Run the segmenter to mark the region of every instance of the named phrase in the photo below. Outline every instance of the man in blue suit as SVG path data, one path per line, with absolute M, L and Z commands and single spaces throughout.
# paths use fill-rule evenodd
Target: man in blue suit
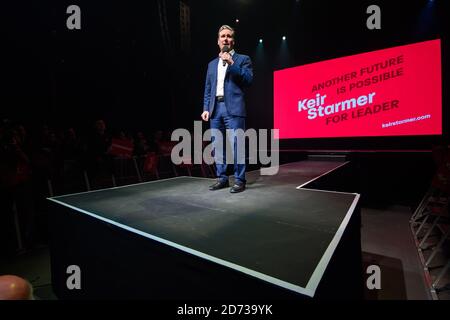
M 250 57 L 236 53 L 234 49 L 235 39 L 234 37 L 235 33 L 233 28 L 227 25 L 222 25 L 218 32 L 218 45 L 220 49 L 219 57 L 211 61 L 208 65 L 205 87 L 203 112 L 201 116 L 204 121 L 211 121 L 211 129 L 220 130 L 222 135 L 215 135 L 213 130 L 212 135 L 216 166 L 217 182 L 208 188 L 211 190 L 218 190 L 229 186 L 228 176 L 226 175 L 227 163 L 226 164 L 225 140 L 218 144 L 219 137 L 225 139 L 226 135 L 225 129 L 234 133 L 238 129 L 245 130 L 245 120 L 246 114 L 244 96 L 244 88 L 251 85 L 253 78 L 252 64 Z M 229 192 L 236 193 L 244 191 L 246 186 L 245 171 L 246 167 L 245 162 L 245 155 L 238 154 L 237 149 L 238 149 L 236 137 L 232 136 L 230 141 L 233 152 L 234 173 L 235 181 Z

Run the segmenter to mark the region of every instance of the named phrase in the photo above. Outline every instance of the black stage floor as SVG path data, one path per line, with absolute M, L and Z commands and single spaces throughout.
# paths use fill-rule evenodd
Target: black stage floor
M 64 212 L 68 215 L 85 215 L 94 220 L 99 220 L 163 246 L 167 246 L 246 275 L 309 297 L 313 297 L 328 265 L 355 211 L 359 198 L 358 194 L 306 189 L 308 182 L 346 164 L 342 162 L 318 161 L 304 161 L 280 166 L 277 176 L 260 176 L 259 170 L 247 173 L 248 184 L 245 193 L 231 194 L 228 189 L 209 191 L 208 186 L 213 183 L 212 179 L 192 177 L 181 177 L 51 198 L 55 211 Z M 59 219 L 57 225 L 52 225 L 55 232 L 54 241 L 72 232 L 70 223 Z M 63 255 L 65 259 L 70 258 L 62 246 L 53 246 L 52 257 L 53 262 Z M 62 276 L 66 273 L 52 270 L 53 277 Z M 52 269 L 64 265 L 60 263 L 52 263 Z M 91 237 L 95 242 L 95 235 L 85 235 Z M 82 227 L 79 232 L 85 232 Z

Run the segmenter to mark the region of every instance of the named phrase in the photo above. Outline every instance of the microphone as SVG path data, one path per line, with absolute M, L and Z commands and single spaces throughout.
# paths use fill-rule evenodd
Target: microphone
M 225 52 L 227 53 L 230 52 L 230 47 L 228 45 L 224 45 L 222 49 L 222 53 L 226 53 Z M 226 61 L 224 59 L 223 61 L 223 67 L 227 66 L 226 65 Z

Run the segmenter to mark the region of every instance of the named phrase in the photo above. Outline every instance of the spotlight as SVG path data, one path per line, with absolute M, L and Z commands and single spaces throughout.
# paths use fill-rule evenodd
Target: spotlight
M 263 39 L 259 39 L 259 43 L 263 43 Z
M 282 39 L 284 42 L 286 40 L 286 36 L 283 36 Z
M 238 23 L 239 23 L 239 19 L 236 19 L 235 22 Z

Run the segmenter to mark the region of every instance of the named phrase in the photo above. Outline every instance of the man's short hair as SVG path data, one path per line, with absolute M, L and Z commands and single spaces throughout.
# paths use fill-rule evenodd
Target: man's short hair
M 225 29 L 227 29 L 231 31 L 233 35 L 233 39 L 235 36 L 235 31 L 231 26 L 227 25 L 222 25 L 219 29 L 218 33 L 218 37 L 220 36 L 220 32 Z

